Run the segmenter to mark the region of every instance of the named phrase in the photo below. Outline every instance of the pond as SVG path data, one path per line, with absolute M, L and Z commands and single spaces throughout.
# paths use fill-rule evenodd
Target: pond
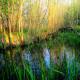
M 32 45 L 27 47 L 28 46 L 22 47 L 24 48 L 19 47 L 15 48 L 11 48 L 8 50 L 4 50 L 0 51 L 0 80 L 80 80 L 80 50 L 73 47 L 68 46 L 64 45 L 56 46 L 50 46 L 49 48 L 49 43 L 45 42 L 44 44 L 44 42 L 41 44 L 35 43 L 35 47 L 32 43 Z M 50 44 L 53 45 L 55 44 Z

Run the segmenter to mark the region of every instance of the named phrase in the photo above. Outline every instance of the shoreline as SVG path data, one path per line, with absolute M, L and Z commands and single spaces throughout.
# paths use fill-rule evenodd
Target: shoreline
M 39 38 L 39 37 L 36 37 L 29 43 L 25 41 L 24 41 L 22 43 L 20 42 L 20 44 L 6 44 L 6 45 L 5 44 L 2 44 L 2 46 L 0 46 L 0 52 L 1 50 L 6 50 L 11 48 L 16 48 L 16 47 L 25 47 L 26 45 L 27 47 L 30 46 L 31 44 L 41 43 L 45 41 L 48 41 L 51 37 L 53 40 L 56 39 L 58 36 L 60 39 L 63 39 L 64 38 L 65 39 L 65 38 L 67 39 L 67 38 L 69 38 L 70 41 L 70 38 L 73 39 L 74 43 L 77 39 L 76 36 L 79 38 L 80 36 L 76 33 L 76 30 L 71 28 L 69 29 L 69 28 L 66 30 L 66 28 L 63 28 L 57 31 L 58 32 L 50 33 L 47 35 L 47 37 L 44 39 L 44 38 Z M 78 43 L 75 43 L 75 45 L 78 45 Z M 71 36 L 74 36 L 75 38 L 73 38 Z M 68 34 L 65 36 L 66 33 Z M 70 37 L 67 37 L 70 36 Z M 66 42 L 64 41 L 64 42 Z M 76 39 L 75 38 L 76 38 Z M 75 40 L 75 41 L 74 41 Z M 80 42 L 80 41 L 79 42 Z

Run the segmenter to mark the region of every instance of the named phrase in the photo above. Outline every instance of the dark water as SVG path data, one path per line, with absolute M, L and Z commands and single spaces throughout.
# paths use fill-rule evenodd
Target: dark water
M 26 67 L 30 68 L 29 70 L 33 71 L 29 74 L 34 74 L 36 76 L 36 80 L 43 80 L 41 79 L 46 80 L 54 80 L 52 79 L 59 80 L 79 80 L 80 68 L 80 53 L 79 49 L 76 49 L 72 47 L 67 47 L 63 45 L 55 47 L 50 47 L 50 48 L 47 46 L 41 47 L 43 48 L 37 48 L 39 49 L 35 48 L 38 46 L 33 47 L 31 51 L 31 49 L 27 47 L 23 48 L 20 48 L 20 47 L 4 51 L 1 51 L 0 54 L 0 71 L 1 75 L 0 76 L 1 80 L 3 80 L 3 79 L 6 80 L 13 80 L 18 79 L 18 78 L 16 78 L 17 76 L 15 75 L 16 71 L 14 70 L 17 70 L 19 73 L 20 69 L 19 72 L 18 70 L 19 68 L 18 67 L 22 70 L 20 74 L 21 77 L 21 74 L 24 76 L 22 77 L 21 80 L 27 80 L 25 79 L 31 80 L 31 78 L 29 79 L 25 77 L 26 71 L 25 73 Z M 45 77 L 43 78 L 42 79 L 42 74 Z M 27 72 L 29 72 L 28 69 Z M 5 78 L 4 77 L 6 77 L 8 78 Z M 20 79 L 20 78 L 19 79 L 20 80 Z

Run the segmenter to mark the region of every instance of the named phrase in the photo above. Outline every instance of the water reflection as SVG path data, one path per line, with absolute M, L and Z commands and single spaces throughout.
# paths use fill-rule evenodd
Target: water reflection
M 0 54 L 0 70 L 4 67 L 5 63 L 3 54 Z
M 41 50 L 38 52 L 34 49 L 34 52 L 32 52 L 26 49 L 23 50 L 19 49 L 17 51 L 17 49 L 10 51 L 9 50 L 6 52 L 7 53 L 3 55 L 3 54 L 0 54 L 0 71 L 4 65 L 5 67 L 5 62 L 6 61 L 6 65 L 12 65 L 12 61 L 13 63 L 14 61 L 18 64 L 15 66 L 18 66 L 19 64 L 23 64 L 24 61 L 27 65 L 28 63 L 30 67 L 31 68 L 33 73 L 37 75 L 35 76 L 41 76 L 42 70 L 44 65 L 46 67 L 46 71 L 50 70 L 51 68 L 55 68 L 55 65 L 59 66 L 58 67 L 62 66 L 61 71 L 63 68 L 63 72 L 66 74 L 67 74 L 68 78 L 68 80 L 70 80 L 70 76 L 74 76 L 76 73 L 76 69 L 77 67 L 79 74 L 80 68 L 79 69 L 78 64 L 80 67 L 80 63 L 77 61 L 76 63 L 76 56 L 75 49 L 73 48 L 71 48 L 63 46 L 61 47 L 62 46 L 55 48 L 50 48 L 50 49 L 46 47 L 45 47 Z M 66 69 L 67 73 L 66 73 L 65 72 L 64 66 L 66 63 Z M 11 61 L 10 64 L 7 61 Z M 11 55 L 15 55 L 13 56 L 11 58 Z M 5 55 L 7 56 L 5 57 L 4 55 Z M 45 65 L 42 64 L 45 63 Z M 64 61 L 65 59 L 65 63 Z M 5 60 L 4 59 L 5 58 Z
M 55 65 L 56 64 L 61 65 L 63 63 L 64 57 L 64 48 L 63 47 L 59 48 L 60 47 L 56 48 L 52 48 L 51 51 L 51 63 Z
M 77 74 L 76 70 L 76 66 L 77 64 L 75 60 L 77 60 L 75 58 L 75 54 L 73 49 L 66 48 L 68 49 L 65 48 L 66 59 L 67 65 L 68 77 L 69 80 L 71 79 L 70 75 L 71 76 L 75 77 L 73 76 Z
M 46 67 L 49 68 L 50 68 L 50 52 L 48 48 L 44 48 L 43 51 L 43 55 Z
M 23 61 L 24 60 L 30 64 L 31 66 L 32 62 L 32 56 L 30 52 L 31 51 L 27 51 L 23 52 L 22 59 L 23 57 Z
M 41 71 L 40 73 L 39 58 L 37 58 L 38 56 L 35 56 L 36 54 L 33 55 L 30 52 L 30 51 L 27 51 L 26 50 L 23 53 L 22 57 L 24 61 L 26 61 L 26 63 L 28 63 L 30 66 L 34 74 L 35 73 L 37 76 L 40 76 Z M 34 57 L 35 56 L 35 57 Z

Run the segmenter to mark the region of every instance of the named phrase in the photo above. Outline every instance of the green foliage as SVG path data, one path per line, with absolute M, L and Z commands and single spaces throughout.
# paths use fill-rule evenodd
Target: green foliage
M 1 10 L 3 15 L 8 15 L 8 0 L 1 0 L 0 2 L 1 6 Z
M 75 25 L 80 24 L 79 21 L 80 23 L 80 4 L 78 0 L 74 1 L 76 0 L 74 0 L 72 4 L 68 9 L 64 17 L 64 27 L 75 27 Z

